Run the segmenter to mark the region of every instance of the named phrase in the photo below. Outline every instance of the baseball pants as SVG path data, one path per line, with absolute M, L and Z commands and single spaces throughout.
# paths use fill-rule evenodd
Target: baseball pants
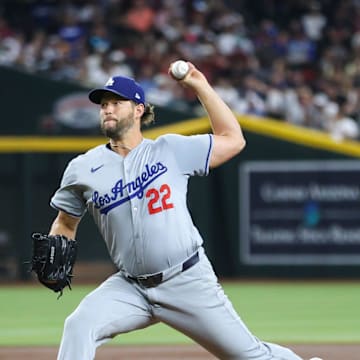
M 217 358 L 227 360 L 300 360 L 302 359 L 289 349 L 276 344 L 261 342 L 251 333 L 233 308 L 231 303 L 223 291 L 208 259 L 201 248 L 199 252 L 200 256 L 200 261 L 189 269 L 179 274 L 155 287 L 145 288 L 129 280 L 120 272 L 113 275 L 83 299 L 75 311 L 65 321 L 64 330 L 57 360 L 91 360 L 95 358 L 96 348 L 119 334 L 128 332 L 162 322 L 183 333 L 205 348 Z

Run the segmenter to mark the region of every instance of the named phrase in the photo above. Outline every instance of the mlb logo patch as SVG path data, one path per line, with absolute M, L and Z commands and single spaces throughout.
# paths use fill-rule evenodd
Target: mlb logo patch
M 106 82 L 105 86 L 113 86 L 114 82 L 114 79 L 112 78 L 108 78 L 110 79 Z

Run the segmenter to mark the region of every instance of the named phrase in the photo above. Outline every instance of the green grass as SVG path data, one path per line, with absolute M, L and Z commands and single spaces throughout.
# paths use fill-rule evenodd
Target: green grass
M 360 342 L 360 328 L 359 324 L 360 314 L 359 302 L 360 298 L 360 287 L 357 283 L 301 282 L 289 283 L 285 282 L 253 283 L 224 283 L 225 290 L 241 317 L 253 333 L 262 340 L 285 343 L 322 343 L 326 342 L 343 343 Z M 80 301 L 94 287 L 76 285 L 71 293 L 67 290 L 62 298 L 57 301 L 56 294 L 39 285 L 22 287 L 12 286 L 0 286 L 0 346 L 11 345 L 58 345 L 61 337 L 63 323 L 66 316 L 72 312 Z M 160 324 L 149 328 L 122 335 L 113 340 L 111 344 L 173 344 L 192 343 L 188 338 L 164 325 Z

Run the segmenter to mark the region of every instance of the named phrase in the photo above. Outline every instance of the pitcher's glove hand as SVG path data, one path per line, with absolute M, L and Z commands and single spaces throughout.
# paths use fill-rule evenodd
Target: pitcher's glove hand
M 56 292 L 60 292 L 59 297 L 62 295 L 64 287 L 68 286 L 71 291 L 71 283 L 73 267 L 76 259 L 77 251 L 77 240 L 69 240 L 66 236 L 60 235 L 49 235 L 38 233 L 34 233 L 31 235 L 33 242 L 33 251 L 31 263 L 31 271 L 34 271 L 37 275 L 39 281 L 45 286 Z

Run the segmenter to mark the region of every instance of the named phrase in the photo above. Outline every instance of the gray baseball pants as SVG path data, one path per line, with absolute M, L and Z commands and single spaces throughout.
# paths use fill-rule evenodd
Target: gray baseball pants
M 205 348 L 217 358 L 227 360 L 300 360 L 302 359 L 289 349 L 275 344 L 261 342 L 252 334 L 238 315 L 221 287 L 210 263 L 203 250 L 200 248 L 200 261 L 189 269 L 179 274 L 155 287 L 145 288 L 129 280 L 120 272 L 113 275 L 83 299 L 77 308 L 65 321 L 64 330 L 57 360 L 94 360 L 97 347 L 119 334 L 147 327 L 157 323 L 162 322 L 183 333 Z

